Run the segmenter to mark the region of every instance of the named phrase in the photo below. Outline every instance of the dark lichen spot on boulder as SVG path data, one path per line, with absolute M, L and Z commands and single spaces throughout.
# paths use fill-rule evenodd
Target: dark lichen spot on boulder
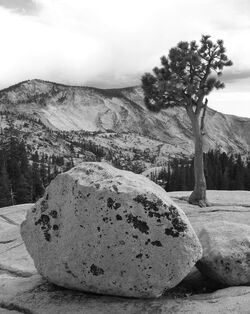
M 59 230 L 59 226 L 58 225 L 54 225 L 53 224 L 52 229 L 55 231 Z
M 145 195 L 139 195 L 133 199 L 135 201 L 142 204 L 144 208 L 145 212 L 147 212 L 149 217 L 152 218 L 157 218 L 157 222 L 162 222 L 161 218 L 162 219 L 165 218 L 171 222 L 173 227 L 166 229 L 165 233 L 168 235 L 171 235 L 175 237 L 180 235 L 180 233 L 184 233 L 187 228 L 187 225 L 183 221 L 181 218 L 177 208 L 173 205 L 168 206 L 165 204 L 159 199 L 158 198 L 156 202 L 149 201 Z M 161 207 L 162 208 L 163 212 L 158 211 Z
M 183 222 L 180 216 L 176 207 L 172 205 L 168 208 L 169 212 L 169 221 L 170 219 L 173 225 L 173 228 L 177 230 L 179 232 L 183 232 L 187 229 L 187 225 Z
M 100 227 L 97 227 L 98 232 L 100 232 Z
M 48 208 L 48 203 L 44 198 L 41 202 L 40 207 L 41 205 L 41 212 L 45 212 Z
M 136 235 L 132 235 L 133 238 L 138 239 L 138 236 Z
M 113 208 L 113 206 L 115 202 L 110 196 L 107 200 L 107 207 L 109 208 Z
M 50 220 L 49 216 L 44 214 L 42 214 L 40 218 L 35 222 L 35 225 L 40 225 L 41 227 L 42 232 L 43 230 L 45 240 L 48 241 L 52 240 L 51 239 L 51 235 L 49 234 L 50 228 L 51 230 Z
M 187 224 L 183 222 L 181 218 L 180 218 L 176 208 L 172 205 L 171 204 L 170 210 L 172 217 L 171 224 L 172 222 L 173 227 L 165 229 L 165 233 L 166 235 L 170 235 L 173 237 L 177 237 L 181 236 L 185 232 L 187 228 Z
M 155 203 L 151 201 L 147 200 L 146 196 L 142 195 L 138 195 L 134 200 L 137 202 L 142 204 L 144 208 L 145 212 L 147 212 L 149 217 L 152 218 L 154 217 L 157 218 L 157 222 L 162 222 L 161 218 L 162 219 L 166 219 L 170 221 L 172 225 L 172 227 L 168 228 L 165 229 L 165 233 L 166 235 L 170 235 L 174 237 L 177 237 L 184 233 L 187 228 L 187 224 L 183 222 L 182 218 L 181 218 L 177 208 L 173 205 L 168 206 L 158 199 Z M 160 213 L 159 209 L 161 206 L 164 211 Z
M 155 202 L 148 200 L 146 196 L 144 195 L 138 195 L 138 196 L 134 198 L 134 202 L 135 201 L 142 204 L 146 212 L 147 211 L 151 211 L 151 210 L 155 211 L 159 211 L 159 207 L 163 204 L 161 200 L 159 199 Z
M 80 224 L 80 227 L 83 228 L 84 228 L 84 226 Z
M 44 232 L 44 237 L 46 241 L 50 242 L 51 240 L 51 236 L 48 232 Z
M 166 228 L 165 230 L 165 234 L 169 236 L 175 237 L 179 237 L 179 232 L 177 231 L 172 227 L 170 228 Z
M 158 240 L 154 241 L 152 241 L 151 244 L 155 246 L 162 247 L 162 243 Z
M 138 217 L 131 214 L 130 213 L 127 217 L 127 221 L 128 223 L 132 223 L 135 229 L 137 229 L 141 232 L 147 234 L 149 233 L 149 228 L 146 222 L 139 219 L 138 218 Z
M 137 255 L 136 254 L 136 258 L 142 258 L 143 254 L 141 253 Z
M 98 267 L 94 264 L 92 264 L 90 268 L 90 272 L 95 276 L 103 275 L 104 274 L 104 270 L 102 268 Z
M 90 193 L 88 193 L 87 196 L 88 198 L 90 195 Z
M 149 238 L 145 243 L 145 245 L 148 245 L 151 241 Z
M 44 237 L 46 241 L 50 242 L 51 240 L 51 236 L 49 232 L 45 230 L 44 233 Z
M 42 214 L 40 218 L 35 222 L 35 225 L 41 224 L 39 225 L 43 224 L 45 225 L 49 223 L 50 219 L 48 215 Z
M 80 169 L 84 172 L 88 175 L 89 175 L 95 172 L 94 171 L 93 169 Z
M 116 210 L 121 207 L 121 204 L 119 203 L 115 203 L 114 206 L 115 211 Z
M 51 210 L 49 214 L 52 218 L 56 219 L 58 216 L 58 215 L 57 211 L 53 210 L 52 211 Z
M 122 218 L 118 213 L 116 216 L 117 221 L 118 220 L 122 220 Z
M 108 217 L 104 217 L 103 220 L 106 224 L 109 220 Z
M 100 188 L 100 184 L 98 183 L 96 183 L 95 186 L 96 189 L 99 189 Z

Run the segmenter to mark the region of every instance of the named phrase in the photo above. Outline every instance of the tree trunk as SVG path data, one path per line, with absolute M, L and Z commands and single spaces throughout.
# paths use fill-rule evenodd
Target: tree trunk
M 193 115 L 191 119 L 194 138 L 195 153 L 194 158 L 194 167 L 195 185 L 194 190 L 192 193 L 189 198 L 189 203 L 197 205 L 204 207 L 209 206 L 209 204 L 206 197 L 206 181 L 204 173 L 203 152 L 203 130 L 201 130 L 201 128 L 199 116 L 195 115 Z

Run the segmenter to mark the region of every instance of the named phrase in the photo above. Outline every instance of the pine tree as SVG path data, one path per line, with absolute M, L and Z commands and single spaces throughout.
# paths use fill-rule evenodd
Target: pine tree
M 20 156 L 20 169 L 21 175 L 18 180 L 19 189 L 22 182 L 23 182 L 24 186 L 23 190 L 24 189 L 26 194 L 27 195 L 23 196 L 24 203 L 28 203 L 33 201 L 32 192 L 32 170 L 30 165 L 29 162 L 26 149 L 24 142 L 21 142 L 19 146 Z
M 44 193 L 44 189 L 40 175 L 39 167 L 37 162 L 33 162 L 32 167 L 32 197 L 33 201 L 37 201 L 43 194 Z
M 236 167 L 235 184 L 237 190 L 243 190 L 244 188 L 244 174 L 243 170 L 244 168 L 242 160 L 240 155 L 237 156 Z
M 21 174 L 20 166 L 19 149 L 19 144 L 17 139 L 15 136 L 11 136 L 9 141 L 6 146 L 6 153 L 7 159 L 6 157 L 7 165 L 7 171 L 11 182 L 12 192 L 12 196 L 14 196 L 14 193 L 16 189 L 17 182 Z M 14 203 L 15 203 L 15 199 L 13 198 Z
M 180 184 L 179 186 L 180 190 L 184 191 L 187 190 L 186 173 L 187 172 L 186 168 L 186 164 L 187 164 L 186 160 L 182 160 L 180 164 Z
M 181 42 L 175 47 L 170 49 L 168 57 L 163 56 L 161 59 L 162 68 L 155 67 L 152 74 L 146 72 L 142 78 L 142 86 L 145 98 L 144 98 L 147 108 L 152 111 L 158 112 L 163 109 L 177 106 L 185 108 L 187 114 L 190 120 L 194 137 L 195 153 L 194 163 L 195 177 L 195 185 L 194 190 L 189 198 L 189 202 L 195 204 L 202 206 L 208 205 L 206 194 L 206 182 L 204 173 L 203 156 L 203 149 L 204 123 L 208 100 L 206 97 L 214 88 L 219 89 L 225 86 L 217 77 L 222 74 L 222 69 L 226 66 L 231 66 L 232 62 L 226 57 L 223 41 L 218 39 L 215 44 L 210 40 L 210 36 L 202 36 L 199 47 L 195 41 L 187 42 Z
M 15 193 L 15 198 L 16 204 L 22 204 L 29 203 L 32 201 L 31 196 L 31 187 L 24 174 L 21 174 L 17 181 Z
M 0 179 L 0 207 L 3 207 L 12 205 L 11 199 L 10 188 L 11 190 L 10 182 L 7 171 L 5 163 L 1 157 Z
M 18 146 L 19 154 L 20 166 L 20 170 L 24 175 L 29 173 L 30 169 L 30 167 L 28 159 L 27 153 L 24 142 L 22 141 Z
M 45 158 L 43 154 L 40 161 L 40 175 L 43 186 L 44 187 L 46 187 L 47 186 L 49 182 L 48 181 L 48 174 L 45 163 Z
M 248 158 L 245 172 L 245 188 L 248 190 L 250 190 L 250 161 Z
M 224 170 L 222 177 L 222 181 L 221 188 L 223 190 L 228 190 L 229 188 L 229 174 L 228 167 L 225 167 Z

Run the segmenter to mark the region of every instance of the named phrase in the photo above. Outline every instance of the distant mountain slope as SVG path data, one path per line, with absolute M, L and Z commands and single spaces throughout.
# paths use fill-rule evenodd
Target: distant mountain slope
M 91 132 L 100 131 L 104 133 L 111 130 L 120 136 L 119 143 L 117 135 L 113 142 L 119 147 L 124 139 L 124 132 L 132 135 L 128 144 L 138 148 L 143 144 L 146 148 L 151 149 L 157 146 L 159 155 L 166 156 L 171 153 L 189 155 L 193 153 L 192 133 L 190 123 L 184 110 L 180 108 L 172 108 L 157 114 L 148 111 L 144 106 L 142 90 L 138 87 L 105 90 L 88 87 L 69 86 L 40 80 L 30 80 L 12 86 L 0 91 L 0 112 L 8 111 L 14 114 L 21 114 L 39 119 L 49 129 L 57 131 L 78 131 L 83 130 Z M 205 151 L 211 148 L 220 148 L 224 151 L 245 154 L 250 150 L 250 119 L 227 115 L 209 109 L 207 113 L 206 122 Z M 98 136 L 94 139 L 101 145 L 105 146 L 108 141 L 104 136 Z M 137 143 L 139 135 L 141 144 Z M 156 145 L 151 145 L 153 140 Z M 150 144 L 146 144 L 148 139 Z

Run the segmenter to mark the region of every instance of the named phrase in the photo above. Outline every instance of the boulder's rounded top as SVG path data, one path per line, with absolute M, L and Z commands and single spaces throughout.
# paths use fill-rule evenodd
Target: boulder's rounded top
M 101 189 L 106 188 L 114 191 L 118 193 L 148 194 L 149 192 L 156 195 L 168 204 L 173 204 L 173 202 L 164 189 L 144 176 L 139 174 L 136 174 L 130 171 L 118 169 L 106 162 L 84 162 L 69 170 L 69 171 L 59 175 L 58 177 L 63 176 L 69 176 L 75 180 L 77 180 L 78 185 L 88 186 L 92 186 L 96 189 Z

